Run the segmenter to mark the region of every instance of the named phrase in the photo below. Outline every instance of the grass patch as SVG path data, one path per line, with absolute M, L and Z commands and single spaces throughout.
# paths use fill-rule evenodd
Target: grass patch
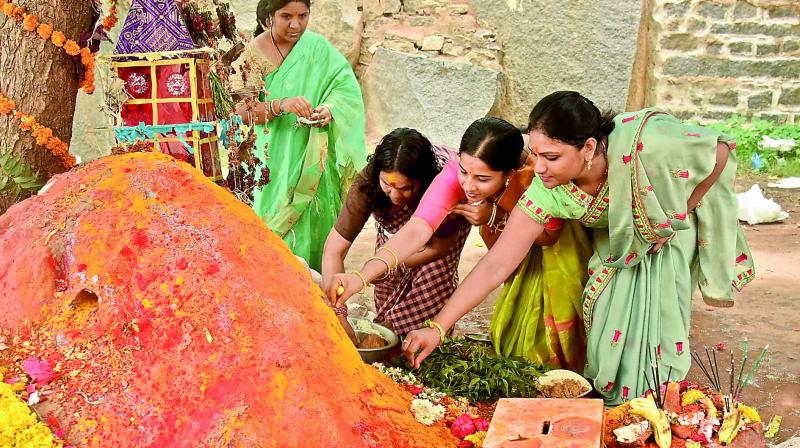
M 723 132 L 735 138 L 737 142 L 736 152 L 739 173 L 754 172 L 752 160 L 755 153 L 762 159 L 763 167 L 757 172 L 769 175 L 783 177 L 800 176 L 800 125 L 780 125 L 768 120 L 757 119 L 750 121 L 743 117 L 734 114 L 728 120 L 707 125 L 709 127 Z M 765 148 L 761 145 L 764 135 L 776 139 L 793 139 L 797 142 L 793 150 L 788 152 L 779 152 L 773 149 Z

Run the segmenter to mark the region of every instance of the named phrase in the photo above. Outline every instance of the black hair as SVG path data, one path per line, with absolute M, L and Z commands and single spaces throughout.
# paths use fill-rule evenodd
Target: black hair
M 524 145 L 522 134 L 516 127 L 504 120 L 493 117 L 487 117 L 476 120 L 469 126 L 462 137 L 459 154 L 467 154 L 477 158 L 484 162 L 493 170 L 506 173 L 520 167 L 520 160 Z
M 265 31 L 264 24 L 268 24 L 268 19 L 275 14 L 275 12 L 292 2 L 298 1 L 304 3 L 310 10 L 311 4 L 310 0 L 260 0 L 257 5 L 256 10 L 256 16 L 257 22 L 253 37 L 260 35 Z
M 440 170 L 433 152 L 431 142 L 424 136 L 416 130 L 407 128 L 398 128 L 383 137 L 377 146 L 374 154 L 369 156 L 365 172 L 369 179 L 368 183 L 364 183 L 361 190 L 370 196 L 376 210 L 384 210 L 391 206 L 391 201 L 380 187 L 380 181 L 379 177 L 381 172 L 398 172 L 420 183 L 419 189 L 414 191 L 415 199 L 419 199 Z
M 602 112 L 589 100 L 576 91 L 557 91 L 541 99 L 534 107 L 529 117 L 528 131 L 536 130 L 541 132 L 552 139 L 574 146 L 579 149 L 584 147 L 586 140 L 594 137 L 599 143 L 614 130 L 614 113 L 610 110 Z M 602 152 L 597 150 L 597 154 Z

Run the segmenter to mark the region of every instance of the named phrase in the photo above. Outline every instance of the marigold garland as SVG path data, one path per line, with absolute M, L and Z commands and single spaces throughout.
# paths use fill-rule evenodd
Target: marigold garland
M 70 154 L 68 145 L 53 135 L 52 129 L 42 125 L 32 116 L 16 110 L 16 103 L 0 92 L 0 114 L 7 115 L 12 114 L 20 121 L 19 128 L 23 131 L 31 133 L 35 139 L 36 143 L 47 148 L 54 155 L 59 158 L 64 166 L 69 169 L 75 166 L 76 162 L 75 157 Z
M 25 6 L 18 6 L 8 0 L 0 0 L 3 13 L 9 17 L 22 22 L 23 29 L 30 32 L 36 32 L 38 36 L 44 40 L 48 40 L 57 47 L 62 48 L 70 56 L 81 56 L 80 60 L 84 68 L 84 75 L 79 84 L 80 88 L 87 94 L 93 93 L 95 89 L 95 58 L 96 54 L 91 52 L 87 47 L 81 48 L 79 44 L 73 40 L 67 39 L 63 32 L 53 30 L 51 25 L 40 21 L 39 17 L 33 14 L 27 14 Z M 103 20 L 103 26 L 116 24 L 116 0 L 111 0 L 111 6 L 108 17 Z
M 110 0 L 110 7 L 107 16 L 102 19 L 101 23 L 106 32 L 109 32 L 117 23 L 117 15 L 118 11 L 117 6 L 117 0 Z

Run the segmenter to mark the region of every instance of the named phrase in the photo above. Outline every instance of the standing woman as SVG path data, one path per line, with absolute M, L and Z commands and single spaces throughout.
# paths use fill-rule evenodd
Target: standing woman
M 381 246 L 410 219 L 427 188 L 449 159 L 456 157 L 454 152 L 446 148 L 433 146 L 428 139 L 413 129 L 399 128 L 384 136 L 362 172 L 358 175 L 349 192 L 337 221 L 327 238 L 322 263 L 323 289 L 327 290 L 335 275 L 344 272 L 344 260 L 351 246 L 371 215 L 375 218 L 377 232 L 376 249 Z M 461 216 L 452 216 L 442 225 L 423 249 L 406 260 L 402 267 L 374 282 L 375 286 L 376 321 L 403 335 L 416 328 L 439 311 L 458 285 L 458 262 L 471 227 Z
M 320 270 L 323 243 L 341 209 L 343 191 L 365 164 L 366 159 L 364 107 L 360 87 L 348 62 L 325 38 L 307 29 L 310 13 L 310 0 L 260 0 L 256 9 L 258 24 L 255 35 L 234 67 L 243 73 L 254 73 L 264 76 L 266 94 L 262 94 L 256 106 L 248 102 L 236 109 L 241 115 L 254 114 L 256 119 L 257 155 L 267 166 L 271 174 L 269 184 L 256 192 L 253 205 L 255 211 L 273 231 L 283 238 L 295 254 L 305 259 L 313 269 Z
M 588 336 L 588 362 L 584 373 L 611 406 L 644 393 L 649 387 L 644 374 L 658 355 L 662 366 L 673 369 L 671 380 L 683 379 L 691 366 L 689 335 L 692 294 L 698 285 L 705 301 L 714 306 L 733 306 L 733 291 L 747 284 L 754 276 L 752 261 L 738 221 L 734 183 L 736 164 L 731 152 L 736 145 L 720 132 L 698 126 L 686 125 L 667 114 L 652 108 L 618 115 L 602 114 L 593 103 L 576 92 L 556 92 L 542 99 L 531 112 L 529 146 L 537 156 L 536 178 L 518 203 L 506 229 L 490 252 L 480 261 L 433 321 L 444 330 L 451 328 L 458 319 L 480 302 L 516 268 L 530 247 L 553 218 L 576 219 L 593 229 L 595 252 L 589 262 L 590 278 L 584 290 L 583 317 Z M 404 352 L 416 367 L 442 341 L 438 329 L 424 329 L 409 333 Z

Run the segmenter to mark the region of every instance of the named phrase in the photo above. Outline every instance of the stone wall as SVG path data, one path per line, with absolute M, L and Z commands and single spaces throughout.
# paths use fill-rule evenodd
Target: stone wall
M 649 59 L 644 101 L 649 105 L 659 105 L 683 118 L 701 121 L 725 119 L 734 113 L 747 116 L 771 119 L 781 123 L 800 123 L 800 0 L 657 0 L 652 6 L 649 23 L 648 55 Z
M 313 0 L 310 28 L 326 36 L 349 59 L 362 85 L 367 108 L 368 130 L 372 141 L 399 126 L 414 126 L 439 143 L 457 146 L 466 125 L 475 119 L 491 113 L 524 127 L 530 109 L 541 97 L 555 90 L 569 89 L 581 91 L 601 107 L 625 111 L 655 104 L 689 120 L 725 119 L 733 113 L 773 119 L 779 122 L 800 122 L 800 0 L 322 0 Z M 79 97 L 72 151 L 88 161 L 102 155 L 113 140 L 109 121 L 96 113 L 102 93 L 100 88 L 94 97 Z M 231 0 L 241 30 L 254 28 L 256 0 Z

